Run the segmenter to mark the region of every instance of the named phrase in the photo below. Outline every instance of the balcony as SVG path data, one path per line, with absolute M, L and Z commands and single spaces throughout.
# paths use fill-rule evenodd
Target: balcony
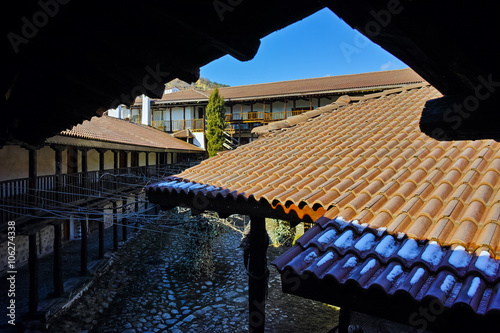
M 160 180 L 165 176 L 182 172 L 186 168 L 193 166 L 200 162 L 186 162 L 182 163 L 157 166 L 144 166 L 66 174 L 35 177 L 34 181 L 28 178 L 9 180 L 0 182 L 0 230 L 6 227 L 8 221 L 35 218 L 45 216 L 57 219 L 58 214 L 68 210 L 77 211 L 80 205 L 86 205 L 96 201 L 107 200 L 111 197 L 115 197 L 134 190 L 140 189 L 150 181 Z
M 261 111 L 247 112 L 230 114 L 226 114 L 225 117 L 226 122 L 269 122 L 287 119 L 292 116 L 298 115 L 305 112 L 309 111 L 311 110 L 296 110 L 294 111 L 268 112 Z
M 189 128 L 192 132 L 204 132 L 204 119 L 187 119 L 185 120 L 160 120 L 152 121 L 152 126 L 157 129 L 167 132 L 175 132 L 187 129 Z

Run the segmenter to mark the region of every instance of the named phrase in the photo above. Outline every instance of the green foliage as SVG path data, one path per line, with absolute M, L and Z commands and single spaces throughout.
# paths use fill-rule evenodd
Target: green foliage
M 224 130 L 226 125 L 225 118 L 225 112 L 224 99 L 219 93 L 219 89 L 215 87 L 215 90 L 210 95 L 208 104 L 206 109 L 207 125 L 206 131 L 207 143 L 207 150 L 209 157 L 213 157 L 219 152 L 223 150 L 224 138 Z
M 296 232 L 296 227 L 291 227 L 289 222 L 287 221 L 276 219 L 266 219 L 270 222 L 269 235 L 273 244 L 276 246 L 285 246 L 289 247 L 293 245 L 294 240 Z
M 177 263 L 179 271 L 188 279 L 196 279 L 205 278 L 212 279 L 215 271 L 215 267 L 212 254 L 215 240 L 224 233 L 226 229 L 223 224 L 219 223 L 216 217 L 207 215 L 191 216 L 184 214 L 182 218 L 182 222 L 181 226 L 184 234 L 189 236 L 184 243 L 183 254 L 181 260 Z

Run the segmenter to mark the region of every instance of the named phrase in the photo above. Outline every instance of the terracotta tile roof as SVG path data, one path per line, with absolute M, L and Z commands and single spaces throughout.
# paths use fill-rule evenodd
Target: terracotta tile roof
M 456 313 L 453 319 L 461 331 L 480 331 L 475 321 L 477 317 L 490 316 L 495 319 L 498 325 L 500 318 L 500 261 L 490 258 L 491 253 L 485 248 L 475 255 L 468 253 L 462 246 L 444 247 L 433 241 L 416 241 L 403 234 L 397 235 L 390 235 L 385 228 L 375 229 L 362 225 L 357 221 L 347 222 L 340 218 L 332 219 L 323 217 L 318 220 L 316 225 L 295 242 L 297 244 L 272 263 L 286 279 L 282 279 L 284 290 L 297 294 L 310 293 L 311 288 L 321 291 L 319 300 L 330 303 L 339 303 L 338 296 L 349 290 L 347 299 L 354 294 L 358 295 L 355 302 L 349 305 L 353 310 L 360 307 L 354 303 L 370 302 L 368 294 L 377 295 L 377 302 L 390 302 L 392 306 L 401 308 L 404 315 L 399 319 L 406 324 L 412 313 L 419 313 L 418 308 L 423 303 L 434 303 L 433 307 L 439 309 L 441 317 L 434 320 L 434 324 L 448 326 L 446 331 L 457 332 L 456 328 L 450 328 L 451 323 L 443 312 L 452 312 L 458 309 L 466 309 L 460 314 L 458 324 Z M 463 328 L 464 322 L 474 326 Z
M 312 118 L 305 118 L 293 127 L 276 131 L 233 151 L 225 152 L 159 184 L 150 187 L 150 194 L 157 192 L 174 197 L 180 190 L 194 194 L 200 193 L 216 200 L 253 201 L 271 206 L 274 210 L 296 215 L 300 219 L 309 217 L 313 221 L 324 215 L 330 219 L 340 216 L 348 220 L 357 219 L 374 229 L 385 228 L 392 234 L 405 233 L 411 238 L 422 240 L 436 240 L 441 246 L 460 245 L 472 252 L 483 248 L 500 258 L 500 193 L 498 185 L 500 177 L 500 144 L 491 140 L 450 142 L 434 140 L 423 134 L 418 125 L 420 113 L 426 101 L 441 96 L 434 87 L 426 87 L 394 91 L 340 107 Z
M 418 74 L 411 69 L 407 69 L 375 72 L 358 74 L 332 76 L 316 78 L 249 85 L 219 88 L 220 93 L 227 100 L 249 99 L 250 98 L 307 94 L 320 93 L 344 90 L 364 89 L 369 88 L 399 86 L 405 84 L 425 82 Z M 166 94 L 156 102 L 203 101 L 207 101 L 211 91 L 206 92 L 195 90 L 187 90 L 174 93 Z
M 60 135 L 46 140 L 51 143 L 64 143 L 63 137 L 70 137 L 91 140 L 124 144 L 156 148 L 167 149 L 183 150 L 195 152 L 203 152 L 204 150 L 186 142 L 175 138 L 169 134 L 149 126 L 138 124 L 108 116 L 94 117 L 89 121 L 87 120 L 82 123 L 60 133 Z

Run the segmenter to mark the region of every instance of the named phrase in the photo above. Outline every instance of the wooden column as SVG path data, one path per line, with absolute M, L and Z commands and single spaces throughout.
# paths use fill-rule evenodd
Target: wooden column
M 98 151 L 97 149 L 99 156 L 99 171 L 101 171 L 101 172 L 105 170 L 105 150 L 103 150 L 99 149 Z
M 65 148 L 53 146 L 52 149 L 54 150 L 55 156 L 55 176 L 56 174 L 55 181 L 56 197 L 57 201 L 61 202 L 63 197 L 62 194 L 62 152 Z
M 85 276 L 88 272 L 87 264 L 88 262 L 88 244 L 87 223 L 87 217 L 85 216 L 86 217 L 81 217 L 81 266 L 81 274 Z
M 172 112 L 172 107 L 169 108 L 170 116 L 170 132 L 173 132 L 173 127 Z
M 257 217 L 251 217 L 251 226 L 249 238 L 249 253 L 248 264 L 249 286 L 249 333 L 256 333 L 264 332 L 265 322 L 265 299 L 267 288 L 269 272 L 267 268 L 267 249 L 269 240 L 265 225 L 265 218 Z
M 348 333 L 349 331 L 349 327 L 351 319 L 351 314 L 350 310 L 346 307 L 342 307 L 340 308 L 339 319 L 339 324 L 338 328 L 339 333 Z
M 30 200 L 32 200 L 32 202 L 37 202 L 36 189 L 37 191 L 37 150 L 35 149 L 29 149 L 29 172 L 28 170 L 29 176 L 28 174 L 29 180 L 29 190 Z
M 81 150 L 82 154 L 82 162 L 81 160 L 82 167 L 82 171 L 83 173 L 88 172 L 88 151 L 87 149 L 83 149 Z
M 186 106 L 183 106 L 183 128 L 182 128 L 183 130 L 186 129 Z
M 62 269 L 62 224 L 58 223 L 59 224 L 54 224 L 54 231 L 53 256 L 54 260 L 53 264 L 53 274 L 54 296 L 59 297 L 63 295 L 64 291 Z
M 116 172 L 119 167 L 119 151 L 114 150 L 113 153 L 113 167 L 115 171 L 115 174 Z
M 32 315 L 36 314 L 38 307 L 39 296 L 38 295 L 39 287 L 39 283 L 38 278 L 39 268 L 37 250 L 36 233 L 29 234 L 29 254 L 28 258 L 29 276 L 29 313 Z
M 87 155 L 88 150 L 87 149 L 83 149 L 81 150 L 82 156 L 81 162 L 82 180 L 83 184 L 79 185 L 83 188 L 84 195 L 88 193 L 87 187 L 88 189 L 87 174 L 86 174 L 88 171 L 88 153 Z
M 78 171 L 78 152 L 76 148 L 72 147 L 68 147 L 67 154 L 67 172 L 68 174 L 77 173 Z

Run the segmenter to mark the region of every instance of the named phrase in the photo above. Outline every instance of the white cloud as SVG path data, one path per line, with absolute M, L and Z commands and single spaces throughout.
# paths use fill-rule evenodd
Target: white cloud
M 380 69 L 383 70 L 387 70 L 394 69 L 396 68 L 396 64 L 392 61 L 388 61 L 388 62 L 380 66 Z

